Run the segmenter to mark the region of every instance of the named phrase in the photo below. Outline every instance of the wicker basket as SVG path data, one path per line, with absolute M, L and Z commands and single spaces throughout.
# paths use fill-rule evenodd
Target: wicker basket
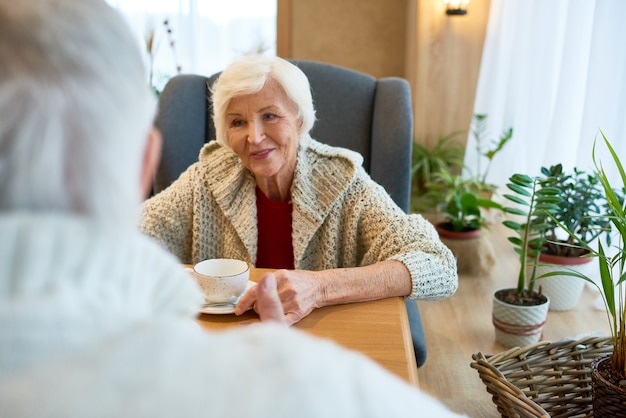
M 613 351 L 612 341 L 610 337 L 589 337 L 577 340 L 564 340 L 554 343 L 544 341 L 522 348 L 514 348 L 496 355 L 487 357 L 480 352 L 472 355 L 474 361 L 469 365 L 478 371 L 480 377 L 502 416 L 510 418 L 527 417 L 593 417 L 591 397 L 592 390 L 591 377 L 591 364 L 594 359 L 608 355 Z

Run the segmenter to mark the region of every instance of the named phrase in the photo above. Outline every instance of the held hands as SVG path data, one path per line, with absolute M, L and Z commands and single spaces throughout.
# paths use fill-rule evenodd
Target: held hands
M 252 307 L 260 316 L 262 321 L 272 320 L 282 322 L 290 325 L 298 321 L 310 313 L 317 305 L 318 300 L 321 296 L 318 288 L 319 281 L 314 278 L 315 273 L 307 271 L 298 271 L 278 270 L 274 273 L 267 273 L 262 276 L 258 285 L 252 288 L 242 296 L 235 308 L 235 312 L 238 316 Z

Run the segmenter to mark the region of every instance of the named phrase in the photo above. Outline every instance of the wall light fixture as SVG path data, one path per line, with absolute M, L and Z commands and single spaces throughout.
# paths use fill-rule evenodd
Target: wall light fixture
M 471 0 L 444 0 L 446 7 L 446 15 L 467 15 L 467 7 L 470 1 Z

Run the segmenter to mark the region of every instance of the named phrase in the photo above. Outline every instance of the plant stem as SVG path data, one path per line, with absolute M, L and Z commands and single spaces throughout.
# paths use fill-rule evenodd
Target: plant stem
M 529 200 L 529 206 L 524 227 L 524 231 L 522 239 L 522 245 L 520 249 L 520 260 L 521 266 L 518 279 L 517 293 L 523 294 L 526 288 L 528 255 L 532 217 L 535 210 L 535 204 L 536 206 L 535 198 L 538 182 L 536 178 L 533 179 L 531 198 Z M 534 286 L 534 281 L 532 280 L 534 276 L 534 272 L 528 284 L 528 291 L 532 294 Z
M 487 166 L 483 174 L 481 181 L 481 183 L 486 184 L 486 179 L 488 172 L 489 172 L 492 161 L 490 158 L 487 163 Z

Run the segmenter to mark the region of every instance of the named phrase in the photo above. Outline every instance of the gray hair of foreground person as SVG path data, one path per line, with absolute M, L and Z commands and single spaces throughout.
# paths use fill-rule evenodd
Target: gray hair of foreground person
M 301 141 L 305 140 L 315 121 L 315 111 L 309 81 L 305 74 L 295 65 L 279 57 L 258 55 L 249 55 L 237 60 L 225 69 L 211 88 L 213 96 L 213 119 L 216 130 L 216 136 L 217 142 L 226 147 L 231 148 L 228 142 L 226 120 L 226 111 L 230 102 L 233 98 L 256 93 L 261 90 L 268 80 L 273 80 L 277 82 L 297 108 L 297 116 L 302 122 L 299 133 Z
M 138 181 L 128 181 L 139 177 L 146 136 L 152 124 L 156 101 L 146 81 L 145 70 L 137 42 L 119 15 L 103 1 L 81 0 L 28 1 L 0 0 L 0 112 L 2 119 L 0 126 L 0 211 L 23 210 L 35 211 L 42 210 L 83 214 L 113 221 L 136 222 L 137 209 L 142 195 Z

